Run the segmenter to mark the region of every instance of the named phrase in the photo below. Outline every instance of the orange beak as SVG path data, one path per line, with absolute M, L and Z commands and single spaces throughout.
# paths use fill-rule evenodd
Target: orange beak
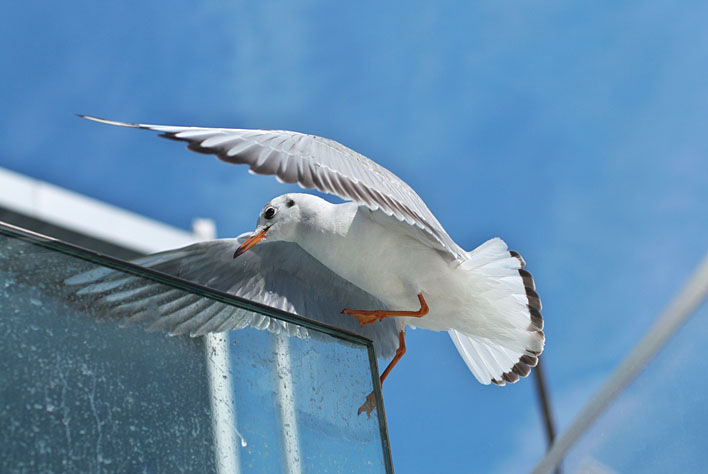
M 238 257 L 250 249 L 254 246 L 265 237 L 265 235 L 269 227 L 263 228 L 263 230 L 244 241 L 236 251 L 233 257 L 234 259 Z

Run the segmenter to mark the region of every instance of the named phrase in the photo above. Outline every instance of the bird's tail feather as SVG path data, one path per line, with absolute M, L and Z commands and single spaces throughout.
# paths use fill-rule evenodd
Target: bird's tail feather
M 459 267 L 470 276 L 475 296 L 474 312 L 482 330 L 464 332 L 449 330 L 450 335 L 461 356 L 480 383 L 503 385 L 507 382 L 512 383 L 529 374 L 530 368 L 536 365 L 544 346 L 543 321 L 541 314 L 541 302 L 535 290 L 535 285 L 530 273 L 524 269 L 525 261 L 516 251 L 509 251 L 505 242 L 498 237 L 486 242 L 467 254 L 467 258 Z

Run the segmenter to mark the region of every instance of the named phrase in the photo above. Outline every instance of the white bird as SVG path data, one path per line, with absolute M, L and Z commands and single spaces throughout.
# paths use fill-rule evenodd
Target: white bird
M 541 303 L 523 259 L 497 237 L 468 252 L 457 245 L 410 186 L 379 164 L 332 140 L 294 132 L 282 131 L 206 128 L 123 123 L 81 115 L 96 122 L 161 132 L 163 137 L 187 142 L 190 150 L 215 155 L 224 162 L 248 165 L 253 173 L 275 175 L 277 179 L 353 201 L 335 205 L 313 195 L 293 193 L 274 198 L 261 210 L 255 231 L 236 240 L 213 241 L 147 258 L 143 264 L 225 291 L 340 326 L 347 326 L 343 321 L 354 317 L 362 327 L 358 332 L 374 340 L 379 356 L 395 352 L 393 359 L 381 376 L 381 383 L 406 350 L 404 335 L 407 326 L 448 332 L 463 359 L 479 383 L 503 385 L 527 376 L 545 347 Z M 207 332 L 258 323 L 251 321 L 237 323 L 223 316 L 218 324 L 193 311 L 176 316 L 165 328 L 174 332 Z M 101 280 L 97 278 L 75 279 L 74 284 L 87 284 Z M 105 289 L 106 282 L 94 283 L 94 292 Z M 334 316 L 329 298 L 339 306 Z M 250 253 L 254 258 L 242 261 Z

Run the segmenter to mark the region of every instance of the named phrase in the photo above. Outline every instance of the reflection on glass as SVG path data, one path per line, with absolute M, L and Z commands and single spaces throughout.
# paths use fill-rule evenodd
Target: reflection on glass
M 143 326 L 121 327 L 126 321 L 125 310 L 119 316 L 106 296 L 81 295 L 64 283 L 67 278 L 97 269 L 99 265 L 15 236 L 6 229 L 0 235 L 0 340 L 3 350 L 0 369 L 0 472 L 20 471 L 39 472 L 386 472 L 390 462 L 378 417 L 356 416 L 363 398 L 373 390 L 370 346 L 308 327 L 309 337 L 302 338 L 249 328 L 202 337 L 168 336 L 162 331 L 146 332 Z M 202 305 L 203 295 L 172 287 L 169 291 L 183 293 L 189 303 Z M 113 295 L 125 290 L 117 277 L 109 293 Z M 166 284 L 153 282 L 156 294 L 165 293 Z M 231 312 L 231 304 L 205 301 L 204 306 L 221 305 Z M 153 308 L 131 308 L 131 315 Z M 126 281 L 142 278 L 126 274 Z

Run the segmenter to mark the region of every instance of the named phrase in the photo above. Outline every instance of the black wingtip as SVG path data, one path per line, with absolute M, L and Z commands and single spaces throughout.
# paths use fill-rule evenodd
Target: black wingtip
M 99 123 L 123 127 L 134 128 L 145 128 L 143 125 L 134 123 L 123 122 L 106 119 L 88 115 L 82 114 L 74 114 L 80 118 L 88 120 Z
M 85 119 L 91 121 L 102 123 L 110 123 L 111 121 L 107 119 L 90 115 L 78 113 L 73 114 L 80 118 Z

